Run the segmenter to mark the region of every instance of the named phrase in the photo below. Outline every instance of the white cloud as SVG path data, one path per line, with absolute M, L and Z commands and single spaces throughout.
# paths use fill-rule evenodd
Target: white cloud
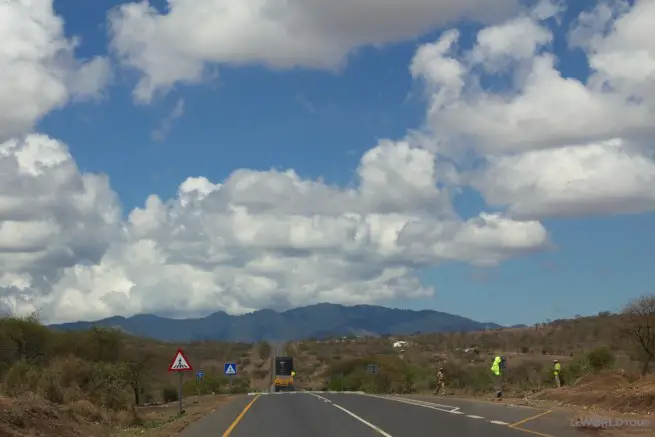
M 143 208 L 135 208 L 122 223 L 115 197 L 102 177 L 79 173 L 64 145 L 45 136 L 31 135 L 24 142 L 12 141 L 0 146 L 0 166 L 4 179 L 0 185 L 0 217 L 7 221 L 0 231 L 0 259 L 7 268 L 0 279 L 3 305 L 21 313 L 38 309 L 52 321 L 169 310 L 190 314 L 222 309 L 237 313 L 269 306 L 284 307 L 326 301 L 349 303 L 376 302 L 390 298 L 426 296 L 434 291 L 423 286 L 414 275 L 415 268 L 451 259 L 489 266 L 508 258 L 545 247 L 549 242 L 545 229 L 536 221 L 516 222 L 498 215 L 486 215 L 464 222 L 453 212 L 447 193 L 436 188 L 435 155 L 404 142 L 382 142 L 362 157 L 357 188 L 343 189 L 300 178 L 293 172 L 238 170 L 220 185 L 203 178 L 189 178 L 180 186 L 177 198 L 165 201 L 151 195 Z
M 181 98 L 179 98 L 170 113 L 160 121 L 159 125 L 151 132 L 151 136 L 153 140 L 158 141 L 163 141 L 169 133 L 171 129 L 174 122 L 183 115 L 184 111 L 184 100 Z
M 400 141 L 383 140 L 362 156 L 355 180 L 348 188 L 303 179 L 294 171 L 236 170 L 224 181 L 190 177 L 180 185 L 176 198 L 164 200 L 154 195 L 125 218 L 105 176 L 81 173 L 64 145 L 44 135 L 33 134 L 0 142 L 0 308 L 24 313 L 39 309 L 51 322 L 140 312 L 176 312 L 180 316 L 216 311 L 242 312 L 265 307 L 288 307 L 321 301 L 359 303 L 425 296 L 435 292 L 417 279 L 417 268 L 452 260 L 484 266 L 546 248 L 550 243 L 545 229 L 538 220 L 545 217 L 651 211 L 655 205 L 653 2 L 639 2 L 631 9 L 618 1 L 603 3 L 579 20 L 569 34 L 569 43 L 583 49 L 594 71 L 586 81 L 562 76 L 552 53 L 553 35 L 543 21 L 562 12 L 555 2 L 542 2 L 539 7 L 480 31 L 476 45 L 463 53 L 457 47 L 459 31 L 448 31 L 437 41 L 419 48 L 409 70 L 416 78 L 422 78 L 429 98 L 426 130 Z M 146 3 L 125 5 L 113 19 L 116 49 L 145 74 L 136 96 L 147 102 L 153 92 L 180 81 L 196 80 L 207 62 L 261 62 L 276 67 L 335 67 L 353 47 L 405 38 L 459 15 L 475 13 L 474 2 L 403 2 L 408 7 L 392 17 L 350 5 L 350 14 L 339 14 L 346 3 L 175 2 L 164 16 L 148 9 Z M 490 204 L 507 210 L 461 220 L 450 201 L 459 183 L 476 188 Z M 101 68 L 77 65 L 61 84 L 62 94 L 37 114 L 62 104 L 77 93 L 92 94 L 93 83 L 75 75 Z M 482 88 L 480 77 L 498 75 L 510 83 L 502 92 Z M 51 81 L 40 81 L 32 96 L 49 96 Z M 43 77 L 71 62 L 42 64 Z M 218 4 L 233 21 L 216 26 Z
M 429 98 L 428 127 L 434 142 L 425 144 L 458 162 L 463 170 L 459 180 L 469 183 L 483 194 L 488 203 L 495 206 L 506 206 L 513 217 L 542 217 L 642 212 L 654 209 L 652 189 L 655 173 L 652 136 L 655 132 L 655 34 L 651 24 L 655 18 L 655 2 L 638 0 L 632 9 L 624 2 L 601 2 L 595 10 L 582 15 L 569 34 L 571 44 L 584 49 L 593 72 L 585 81 L 563 75 L 556 69 L 557 57 L 549 51 L 553 36 L 542 21 L 549 13 L 529 13 L 480 31 L 475 46 L 464 54 L 456 50 L 459 34 L 455 31 L 445 32 L 437 42 L 420 47 L 410 69 L 414 77 L 423 78 Z M 481 86 L 480 70 L 486 78 L 509 79 L 510 84 L 501 91 L 490 91 Z M 482 159 L 486 163 L 472 167 L 470 156 Z
M 99 175 L 80 174 L 65 145 L 44 135 L 35 134 L 20 140 L 10 140 L 0 144 L 0 266 L 0 307 L 19 309 L 28 301 L 48 291 L 56 280 L 61 269 L 77 265 L 99 261 L 110 244 L 119 236 L 121 213 L 115 193 L 110 189 L 107 177 Z
M 537 150 L 511 156 L 492 158 L 488 168 L 473 178 L 473 184 L 485 197 L 490 204 L 497 206 L 508 206 L 513 216 L 539 218 L 558 216 L 573 216 L 621 213 L 636 213 L 655 210 L 655 161 L 622 140 L 617 139 L 598 143 L 547 150 Z
M 504 153 L 612 138 L 652 133 L 655 128 L 655 47 L 651 42 L 655 36 L 650 21 L 655 15 L 654 2 L 641 1 L 618 18 L 610 32 L 605 35 L 591 32 L 594 27 L 592 18 L 586 18 L 573 32 L 575 43 L 584 46 L 593 72 L 586 82 L 563 76 L 556 68 L 557 56 L 545 50 L 552 39 L 550 31 L 533 16 L 527 15 L 484 29 L 479 33 L 477 44 L 471 51 L 458 57 L 454 50 L 459 34 L 447 32 L 437 43 L 424 46 L 418 51 L 412 65 L 412 74 L 423 79 L 429 85 L 430 97 L 429 125 L 440 138 L 447 138 L 456 149 L 463 143 L 482 154 Z M 512 66 L 511 85 L 508 91 L 491 92 L 482 88 L 476 68 L 483 67 L 493 78 L 493 73 L 503 73 L 508 64 Z M 606 14 L 593 14 L 601 21 Z M 446 72 L 433 66 L 448 66 Z M 604 3 L 599 8 L 608 8 Z
M 109 80 L 110 72 L 109 63 L 105 58 L 97 57 L 86 63 L 77 61 L 73 56 L 76 42 L 65 38 L 62 19 L 54 14 L 52 7 L 52 0 L 3 0 L 0 4 L 0 85 L 0 141 L 30 130 L 37 121 L 47 113 L 66 104 L 69 99 L 84 99 L 97 96 Z
M 111 24 L 114 50 L 126 65 L 138 69 L 143 75 L 135 90 L 135 98 L 141 102 L 148 102 L 157 90 L 166 90 L 177 82 L 195 83 L 204 78 L 208 64 L 223 63 L 234 64 L 259 63 L 275 69 L 294 67 L 333 69 L 341 67 L 349 53 L 360 47 L 410 39 L 442 25 L 464 18 L 487 22 L 491 22 L 504 18 L 517 9 L 520 2 L 516 0 L 227 0 L 169 0 L 169 11 L 160 13 L 146 2 L 125 3 L 111 15 Z

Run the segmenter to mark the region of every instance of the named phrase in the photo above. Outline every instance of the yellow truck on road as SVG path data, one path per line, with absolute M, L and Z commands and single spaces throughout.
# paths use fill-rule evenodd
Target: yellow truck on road
M 295 391 L 294 382 L 294 376 L 295 374 L 293 366 L 293 357 L 275 357 L 275 369 L 274 382 L 275 392 L 288 391 Z

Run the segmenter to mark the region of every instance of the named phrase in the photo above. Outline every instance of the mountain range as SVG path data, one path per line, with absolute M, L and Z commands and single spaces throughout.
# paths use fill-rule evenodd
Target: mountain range
M 52 329 L 65 330 L 85 330 L 94 326 L 119 329 L 131 334 L 166 341 L 183 342 L 209 340 L 253 342 L 264 340 L 269 341 L 283 341 L 353 335 L 364 336 L 395 335 L 436 332 L 470 331 L 501 328 L 499 324 L 478 322 L 468 318 L 432 310 L 406 310 L 367 305 L 347 306 L 324 303 L 279 312 L 267 309 L 241 315 L 230 315 L 224 312 L 216 312 L 206 317 L 193 319 L 172 319 L 149 314 L 136 315 L 128 318 L 117 316 L 92 322 L 84 321 L 52 325 Z

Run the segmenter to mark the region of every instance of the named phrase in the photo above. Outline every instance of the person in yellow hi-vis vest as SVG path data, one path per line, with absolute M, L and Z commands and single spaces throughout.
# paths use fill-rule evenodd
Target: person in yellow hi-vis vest
M 503 383 L 502 378 L 503 380 L 504 361 L 501 356 L 496 356 L 491 367 L 491 370 L 494 375 L 495 384 L 496 392 L 496 398 L 501 400 L 503 389 Z
M 561 373 L 561 365 L 557 359 L 553 360 L 553 364 L 554 362 L 553 373 L 556 387 L 560 388 L 561 386 L 560 371 Z

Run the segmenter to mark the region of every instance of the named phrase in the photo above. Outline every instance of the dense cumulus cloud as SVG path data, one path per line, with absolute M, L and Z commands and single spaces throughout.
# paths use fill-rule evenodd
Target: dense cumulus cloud
M 429 94 L 428 123 L 433 139 L 425 145 L 457 160 L 468 154 L 484 158 L 485 164 L 479 168 L 470 167 L 460 175 L 460 182 L 472 186 L 482 194 L 489 205 L 506 208 L 516 218 L 570 217 L 601 213 L 644 212 L 655 208 L 655 168 L 653 138 L 655 130 L 655 29 L 651 24 L 655 16 L 655 2 L 638 0 L 633 7 L 622 1 L 601 2 L 593 11 L 582 13 L 569 30 L 568 44 L 586 53 L 591 72 L 585 83 L 564 75 L 556 69 L 557 58 L 549 49 L 554 37 L 543 21 L 549 14 L 527 14 L 479 31 L 474 49 L 458 54 L 457 45 L 459 34 L 456 30 L 448 31 L 437 41 L 419 48 L 411 66 L 412 75 L 424 81 Z M 512 77 L 507 91 L 493 93 L 482 88 L 480 78 L 486 76 Z
M 183 181 L 172 200 L 151 195 L 142 206 L 124 214 L 106 176 L 80 172 L 64 143 L 29 129 L 42 115 L 76 97 L 98 94 L 110 76 L 103 58 L 84 63 L 72 57 L 74 44 L 64 38 L 61 18 L 54 17 L 50 2 L 18 0 L 0 3 L 17 20 L 0 40 L 0 56 L 12 75 L 34 70 L 20 86 L 23 109 L 0 123 L 0 309 L 22 313 L 38 310 L 51 321 L 99 318 L 116 314 L 163 312 L 191 315 L 220 309 L 236 313 L 267 307 L 287 307 L 316 302 L 369 303 L 434 294 L 415 276 L 419 268 L 451 260 L 485 266 L 550 247 L 549 235 L 540 218 L 640 212 L 655 208 L 655 164 L 651 139 L 655 123 L 655 95 L 654 2 L 603 2 L 573 23 L 567 37 L 569 44 L 583 50 L 593 71 L 585 82 L 561 76 L 551 46 L 553 36 L 547 22 L 562 13 L 559 3 L 542 1 L 536 9 L 518 9 L 516 1 L 494 1 L 495 16 L 486 16 L 488 1 L 404 1 L 405 8 L 395 9 L 389 0 L 377 15 L 363 12 L 372 2 L 360 0 L 344 15 L 345 2 L 311 2 L 249 0 L 171 1 L 168 13 L 160 13 L 143 3 L 126 4 L 111 14 L 113 45 L 124 62 L 142 72 L 135 96 L 146 103 L 155 91 L 200 78 L 207 64 L 257 62 L 277 68 L 296 66 L 333 69 L 356 47 L 407 39 L 457 18 L 490 19 L 471 49 L 460 50 L 458 30 L 446 30 L 437 41 L 418 47 L 408 71 L 423 83 L 428 103 L 425 129 L 398 140 L 382 140 L 361 157 L 353 188 L 338 187 L 299 177 L 294 171 L 235 170 L 225 181 L 211 181 L 199 175 Z M 462 185 L 477 189 L 496 211 L 466 220 L 459 217 L 450 199 Z M 481 78 L 496 75 L 511 79 L 505 91 L 491 92 L 481 87 Z M 231 16 L 230 27 L 211 24 Z M 0 93 L 0 112 L 5 113 L 7 99 Z M 294 31 L 306 38 L 286 40 Z
M 294 306 L 314 302 L 332 301 L 346 303 L 374 302 L 392 298 L 425 296 L 433 293 L 414 277 L 415 268 L 453 259 L 486 265 L 542 247 L 548 242 L 546 231 L 538 221 L 517 222 L 491 213 L 464 222 L 454 213 L 447 192 L 436 189 L 435 155 L 404 142 L 383 142 L 361 157 L 358 188 L 343 189 L 300 178 L 293 172 L 238 170 L 220 185 L 201 177 L 189 178 L 180 185 L 177 198 L 165 202 L 153 194 L 122 223 L 116 199 L 103 177 L 80 174 L 64 145 L 46 136 L 30 135 L 23 142 L 11 141 L 0 146 L 0 166 L 10 178 L 0 189 L 0 210 L 7 219 L 0 230 L 0 258 L 9 269 L 0 278 L 5 304 L 23 312 L 41 307 L 57 318 L 73 319 L 82 314 L 92 318 L 118 313 L 177 310 L 197 314 L 209 308 L 240 312 L 271 306 Z M 24 300 L 25 293 L 36 299 Z
M 220 63 L 238 65 L 254 63 L 277 69 L 295 67 L 329 69 L 338 69 L 346 62 L 348 54 L 360 47 L 370 45 L 379 46 L 386 43 L 414 38 L 438 26 L 462 19 L 489 22 L 500 20 L 519 9 L 520 0 L 227 0 L 169 0 L 167 12 L 160 12 L 146 1 L 126 3 L 111 14 L 112 46 L 124 64 L 140 71 L 143 75 L 133 95 L 139 102 L 149 102 L 157 90 L 165 91 L 177 82 L 200 82 L 207 74 L 209 64 Z
M 77 60 L 73 57 L 77 41 L 65 38 L 64 29 L 64 20 L 53 13 L 52 0 L 1 0 L 0 8 L 0 141 L 7 139 L 12 135 L 19 135 L 31 129 L 36 121 L 49 112 L 63 106 L 71 100 L 89 99 L 98 96 L 111 78 L 110 64 L 106 58 L 98 57 L 84 61 Z

